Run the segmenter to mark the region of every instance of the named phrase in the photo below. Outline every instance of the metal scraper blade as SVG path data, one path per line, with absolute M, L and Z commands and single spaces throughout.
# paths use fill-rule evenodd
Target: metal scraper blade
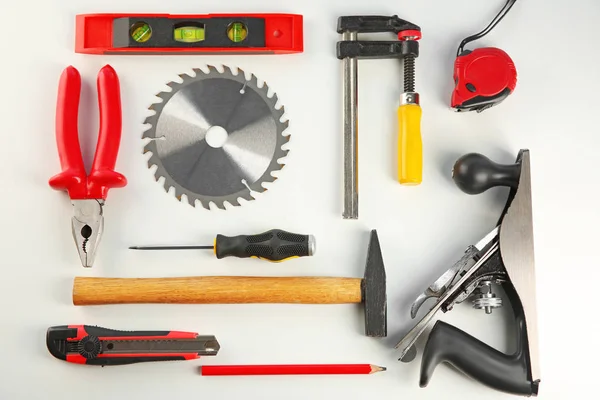
M 208 66 L 208 72 L 198 69 L 193 70 L 195 75 L 181 74 L 182 82 L 169 82 L 172 91 L 158 93 L 159 101 L 148 108 L 156 112 L 144 122 L 150 126 L 142 138 L 151 140 L 144 146 L 144 153 L 151 153 L 148 163 L 149 168 L 156 166 L 155 176 L 157 180 L 164 177 L 164 187 L 167 192 L 174 187 L 176 197 L 182 201 L 184 196 L 192 207 L 200 204 L 209 210 L 211 202 L 223 210 L 226 202 L 234 206 L 240 206 L 239 199 L 253 200 L 251 192 L 265 192 L 264 182 L 273 182 L 276 178 L 271 174 L 284 166 L 278 162 L 289 152 L 281 148 L 290 138 L 282 134 L 288 128 L 288 121 L 280 122 L 284 112 L 284 107 L 276 108 L 277 95 L 268 96 L 269 89 L 266 83 L 259 87 L 254 74 L 248 80 L 241 69 L 235 74 L 227 67 L 221 72 L 212 66 Z M 225 129 L 227 136 L 223 144 L 216 146 L 207 138 L 216 127 Z

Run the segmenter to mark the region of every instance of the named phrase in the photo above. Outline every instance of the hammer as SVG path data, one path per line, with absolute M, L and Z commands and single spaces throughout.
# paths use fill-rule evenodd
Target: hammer
M 374 229 L 371 234 L 366 263 L 364 278 L 310 277 L 239 277 L 216 276 L 169 278 L 99 278 L 75 277 L 73 289 L 73 305 L 96 305 L 142 303 L 213 304 L 276 303 L 329 304 L 354 303 L 363 303 L 365 312 L 365 334 L 371 337 L 385 337 L 387 333 L 387 316 L 386 275 L 377 233 Z

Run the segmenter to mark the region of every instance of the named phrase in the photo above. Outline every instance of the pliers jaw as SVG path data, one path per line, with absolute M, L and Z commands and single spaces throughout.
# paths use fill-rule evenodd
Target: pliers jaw
M 85 200 L 72 200 L 74 214 L 72 218 L 72 232 L 83 267 L 87 268 L 92 267 L 95 257 L 96 251 L 100 241 L 103 230 L 104 223 L 103 210 L 104 201 L 96 199 L 89 199 Z

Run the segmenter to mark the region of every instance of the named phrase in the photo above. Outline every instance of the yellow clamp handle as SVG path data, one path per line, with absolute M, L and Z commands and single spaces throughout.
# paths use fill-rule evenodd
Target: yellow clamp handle
M 422 150 L 421 127 L 421 117 L 422 113 L 420 105 L 416 104 L 406 104 L 399 106 L 398 111 L 399 134 L 398 139 L 398 177 L 400 184 L 407 185 L 419 185 L 422 181 Z

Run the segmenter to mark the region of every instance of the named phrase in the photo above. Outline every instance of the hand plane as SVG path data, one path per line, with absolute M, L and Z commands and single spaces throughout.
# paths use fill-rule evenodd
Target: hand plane
M 400 361 L 410 362 L 416 355 L 414 344 L 440 310 L 445 313 L 461 302 L 468 300 L 472 302 L 474 308 L 483 309 L 488 315 L 494 309 L 502 306 L 504 301 L 494 293 L 494 285 L 501 285 L 513 311 L 516 322 L 517 348 L 513 354 L 504 354 L 457 328 L 442 321 L 437 321 L 432 329 L 423 352 L 420 377 L 420 387 L 426 387 L 437 365 L 445 361 L 470 377 L 492 388 L 509 393 L 528 396 L 537 395 L 540 381 L 533 244 L 530 164 L 529 150 L 521 150 L 514 165 L 499 165 L 480 154 L 472 153 L 461 157 L 454 165 L 453 180 L 462 191 L 468 194 L 478 194 L 497 186 L 509 186 L 510 190 L 507 202 L 496 227 L 475 245 L 469 246 L 462 257 L 416 299 L 411 308 L 411 318 L 415 318 L 420 307 L 430 298 L 437 300 L 428 312 L 396 346 L 401 352 Z

